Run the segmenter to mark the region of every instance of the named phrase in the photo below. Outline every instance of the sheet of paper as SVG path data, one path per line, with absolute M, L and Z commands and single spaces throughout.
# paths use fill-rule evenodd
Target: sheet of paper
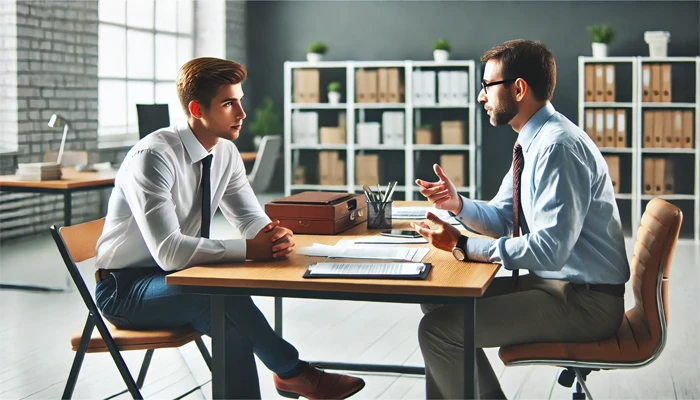
M 310 265 L 309 270 L 311 274 L 352 275 L 418 275 L 424 271 L 425 265 L 421 263 L 337 263 L 323 262 Z
M 353 244 L 414 244 L 425 244 L 429 242 L 422 237 L 416 238 L 411 238 L 391 237 L 380 235 L 375 236 L 363 237 L 353 241 Z
M 421 220 L 425 219 L 426 214 L 429 210 L 439 218 L 453 225 L 459 225 L 460 223 L 445 210 L 441 210 L 431 207 L 392 207 L 392 219 L 415 220 Z

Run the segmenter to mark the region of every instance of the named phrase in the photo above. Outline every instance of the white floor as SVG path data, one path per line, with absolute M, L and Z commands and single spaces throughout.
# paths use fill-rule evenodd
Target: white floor
M 55 399 L 61 396 L 74 354 L 70 349 L 69 335 L 84 325 L 86 309 L 76 291 L 46 293 L 0 289 L 0 399 Z M 417 342 L 416 332 L 421 313 L 418 306 L 375 303 L 284 299 L 284 336 L 299 349 L 303 359 L 315 360 L 423 365 Z M 698 399 L 700 393 L 700 244 L 683 240 L 677 246 L 673 264 L 670 294 L 670 326 L 667 346 L 658 362 L 637 370 L 593 372 L 587 383 L 596 398 L 615 399 Z M 210 373 L 193 343 L 180 349 L 156 350 L 143 393 L 148 398 L 174 398 L 203 383 L 202 388 L 189 394 L 186 399 L 211 399 Z M 9 282 L 60 287 L 65 283 L 65 269 L 47 230 L 45 235 L 0 243 L 0 281 Z M 555 384 L 559 369 L 552 367 L 504 367 L 493 349 L 489 354 L 508 397 L 521 399 L 570 398 L 570 390 Z M 125 387 L 108 354 L 87 354 L 74 397 L 89 399 L 110 397 Z M 360 399 L 416 399 L 425 397 L 423 377 L 389 374 L 361 374 L 367 382 L 367 387 L 353 398 Z M 257 364 L 263 398 L 280 398 L 275 391 L 270 372 L 261 364 Z M 235 233 L 221 216 L 216 216 L 212 233 L 217 236 L 227 236 Z M 124 356 L 133 374 L 137 374 L 144 352 L 124 352 Z M 273 299 L 256 298 L 256 302 L 271 322 L 273 318 Z M 87 262 L 81 268 L 90 283 L 91 265 Z M 118 399 L 130 398 L 125 394 Z M 628 295 L 628 308 L 632 300 Z

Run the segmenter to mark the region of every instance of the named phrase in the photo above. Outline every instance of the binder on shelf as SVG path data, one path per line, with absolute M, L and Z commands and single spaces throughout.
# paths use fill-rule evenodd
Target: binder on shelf
M 319 165 L 320 185 L 345 185 L 345 161 L 339 159 L 339 151 L 319 151 Z
M 682 128 L 683 132 L 682 139 L 682 148 L 694 148 L 693 135 L 694 128 L 693 121 L 693 115 L 692 111 L 686 110 L 682 112 Z M 699 132 L 695 132 L 696 136 Z
M 626 111 L 623 109 L 616 109 L 616 117 L 615 132 L 616 130 L 615 138 L 616 140 L 615 147 L 623 148 L 627 147 L 627 140 L 626 117 Z
M 672 126 L 673 124 L 672 130 L 673 146 L 671 147 L 678 148 L 683 148 L 683 115 L 681 111 L 677 110 L 672 112 Z
M 294 69 L 294 98 L 296 103 L 316 103 L 320 102 L 320 92 L 319 88 L 320 74 L 318 69 Z
M 661 97 L 660 102 L 672 102 L 671 96 L 672 80 L 671 73 L 672 69 L 671 68 L 671 64 L 661 64 Z
M 651 102 L 661 102 L 661 68 L 659 64 L 651 64 Z
M 604 91 L 605 87 L 605 68 L 603 64 L 595 64 L 595 94 L 594 101 L 599 102 L 605 101 L 605 95 Z
M 651 102 L 651 64 L 642 64 L 642 102 Z
M 652 139 L 653 143 L 652 147 L 659 148 L 663 147 L 663 140 L 664 120 L 662 112 L 656 111 L 652 111 L 653 119 L 653 135 Z
M 615 147 L 616 143 L 615 120 L 615 110 L 611 109 L 604 110 L 605 119 L 604 134 L 604 138 L 603 147 Z
M 421 106 L 425 104 L 424 98 L 425 96 L 423 86 L 423 78 L 421 70 L 413 70 L 412 73 L 412 77 L 413 91 L 412 95 L 414 106 Z
M 436 75 L 435 71 L 422 71 L 423 84 L 424 98 L 423 96 L 424 105 L 436 105 Z
M 642 189 L 644 194 L 654 194 L 654 179 L 655 175 L 654 171 L 655 163 L 654 158 L 648 157 L 643 157 L 643 168 L 642 175 L 643 187 Z
M 604 158 L 608 166 L 608 168 L 611 179 L 613 185 L 614 193 L 620 193 L 620 157 L 616 155 L 605 155 Z
M 387 70 L 388 86 L 388 102 L 397 103 L 404 102 L 404 89 L 402 85 L 401 86 L 400 72 L 398 68 L 390 68 Z
M 453 104 L 453 100 L 456 96 L 453 90 L 456 89 L 451 86 L 451 82 L 453 78 L 451 71 L 438 71 L 438 100 L 439 104 L 444 105 L 449 105 Z
M 652 111 L 645 110 L 643 117 L 643 148 L 650 148 L 654 147 L 653 139 L 654 133 L 654 115 Z
M 604 109 L 595 109 L 595 135 L 596 141 L 595 139 L 596 144 L 600 147 L 604 147 L 604 135 L 605 131 L 604 124 L 605 123 L 604 118 Z
M 355 83 L 356 89 L 355 87 L 356 103 L 364 103 L 368 102 L 367 89 L 365 76 L 365 71 L 362 69 L 357 69 L 355 72 Z
M 389 91 L 388 72 L 386 68 L 379 68 L 377 72 L 378 74 L 378 80 L 377 101 L 383 103 L 389 102 Z
M 584 84 L 585 89 L 584 102 L 591 102 L 595 101 L 595 66 L 592 64 L 585 64 L 584 69 L 585 73 L 585 77 Z
M 663 135 L 662 139 L 664 148 L 671 148 L 675 147 L 673 133 L 673 112 L 666 110 L 661 112 L 663 120 Z
M 339 127 L 320 127 L 320 143 L 332 145 L 333 144 L 346 144 L 346 135 L 344 130 Z
M 382 142 L 386 145 L 404 145 L 404 111 L 385 111 L 382 115 Z
M 597 140 L 595 133 L 595 115 L 594 110 L 588 108 L 585 112 L 585 118 L 584 129 L 593 142 L 597 146 L 599 146 Z
M 674 194 L 673 165 L 671 161 L 663 158 L 654 158 L 654 191 L 653 195 L 668 194 Z
M 378 85 L 378 70 L 365 70 L 365 87 L 367 99 L 367 102 L 374 103 L 378 101 L 377 97 Z
M 605 88 L 604 101 L 609 102 L 614 102 L 616 93 L 615 92 L 615 64 L 606 64 L 605 67 Z

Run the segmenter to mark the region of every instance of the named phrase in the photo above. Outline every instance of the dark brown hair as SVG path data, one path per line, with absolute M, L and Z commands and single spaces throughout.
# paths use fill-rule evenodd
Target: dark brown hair
M 485 63 L 492 59 L 500 61 L 503 79 L 512 79 L 521 78 L 527 82 L 531 89 L 535 98 L 540 101 L 551 100 L 556 83 L 556 66 L 554 58 L 550 50 L 542 42 L 519 39 L 508 41 L 493 47 L 485 52 L 481 58 L 481 62 Z
M 191 60 L 187 62 L 180 68 L 176 82 L 176 86 L 179 99 L 186 115 L 190 115 L 188 104 L 192 101 L 197 101 L 203 108 L 208 108 L 212 100 L 216 95 L 221 86 L 229 84 L 237 84 L 242 82 L 246 79 L 247 73 L 244 67 L 240 64 L 233 61 L 210 57 L 199 57 Z

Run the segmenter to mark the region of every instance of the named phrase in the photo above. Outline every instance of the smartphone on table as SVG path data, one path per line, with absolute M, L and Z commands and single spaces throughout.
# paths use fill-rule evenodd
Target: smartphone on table
M 389 231 L 385 231 L 381 232 L 381 235 L 392 237 L 409 238 L 420 238 L 421 236 L 420 234 L 414 231 L 410 230 L 391 230 Z

